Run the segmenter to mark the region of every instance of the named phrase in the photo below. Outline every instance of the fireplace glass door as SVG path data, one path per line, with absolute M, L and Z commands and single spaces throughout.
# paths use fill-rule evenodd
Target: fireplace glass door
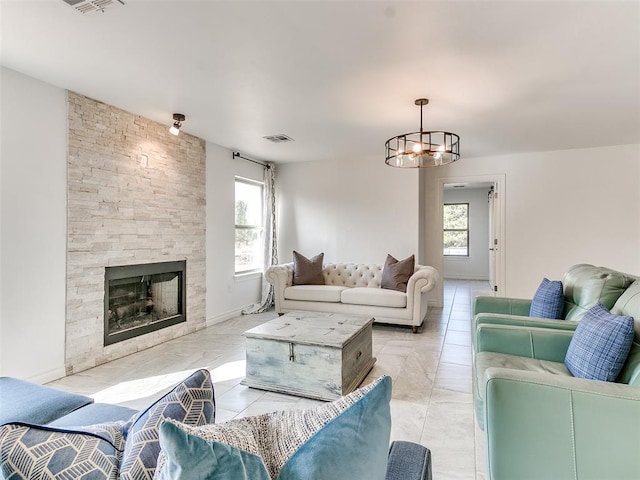
M 111 344 L 185 321 L 185 274 L 186 262 L 180 261 L 106 268 L 105 275 L 105 345 Z

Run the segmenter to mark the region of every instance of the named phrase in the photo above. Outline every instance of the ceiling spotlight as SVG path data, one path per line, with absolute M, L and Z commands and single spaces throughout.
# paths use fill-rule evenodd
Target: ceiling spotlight
M 173 117 L 174 122 L 172 126 L 169 130 L 170 133 L 177 136 L 179 134 L 181 126 L 182 126 L 182 122 L 185 121 L 185 115 L 179 113 L 175 113 L 174 112 Z
M 457 161 L 460 157 L 460 139 L 457 134 L 443 131 L 424 131 L 422 120 L 422 108 L 430 102 L 425 98 L 418 98 L 414 103 L 420 107 L 420 131 L 402 134 L 391 138 L 385 143 L 386 153 L 385 163 L 391 166 L 403 168 L 429 167 L 445 165 Z

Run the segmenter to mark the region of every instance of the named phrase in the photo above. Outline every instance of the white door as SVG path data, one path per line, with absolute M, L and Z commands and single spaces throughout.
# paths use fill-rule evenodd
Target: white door
M 497 249 L 499 248 L 496 224 L 497 212 L 496 210 L 497 206 L 497 193 L 494 185 L 491 189 L 488 195 L 489 209 L 489 237 L 488 241 L 489 255 L 489 282 L 493 291 L 497 291 L 496 272 L 496 265 Z

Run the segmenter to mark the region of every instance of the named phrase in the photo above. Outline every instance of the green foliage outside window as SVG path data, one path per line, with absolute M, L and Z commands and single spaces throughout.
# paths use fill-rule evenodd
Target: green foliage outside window
M 263 184 L 247 180 L 237 178 L 235 184 L 235 273 L 244 273 L 259 270 L 263 268 L 263 193 Z
M 469 205 L 465 203 L 457 204 L 444 204 L 443 209 L 443 252 L 445 256 L 468 256 L 469 252 L 468 248 L 469 242 L 469 222 L 468 215 Z

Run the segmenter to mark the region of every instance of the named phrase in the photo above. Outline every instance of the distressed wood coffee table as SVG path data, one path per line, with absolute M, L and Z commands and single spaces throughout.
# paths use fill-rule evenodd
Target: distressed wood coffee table
M 333 400 L 356 389 L 372 368 L 376 360 L 372 355 L 372 317 L 326 313 L 294 311 L 244 332 L 246 339 L 246 377 L 241 384 L 255 388 L 323 400 Z

